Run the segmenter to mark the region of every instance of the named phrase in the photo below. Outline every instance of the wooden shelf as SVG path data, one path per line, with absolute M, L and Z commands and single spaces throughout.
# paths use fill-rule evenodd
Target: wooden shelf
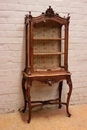
M 33 38 L 33 40 L 65 40 L 65 38 Z
M 34 53 L 34 55 L 60 55 L 65 53 L 62 52 L 54 52 L 50 53 Z

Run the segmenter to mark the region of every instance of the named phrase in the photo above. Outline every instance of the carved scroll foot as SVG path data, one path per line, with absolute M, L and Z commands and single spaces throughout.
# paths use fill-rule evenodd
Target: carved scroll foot
M 30 123 L 30 120 L 27 120 L 27 123 Z
M 72 83 L 70 75 L 68 79 L 67 78 L 67 83 L 69 87 L 69 91 L 67 97 L 66 110 L 69 118 L 71 115 L 69 112 L 69 103 L 72 91 Z
M 72 116 L 70 115 L 72 114 L 68 113 L 68 117 Z

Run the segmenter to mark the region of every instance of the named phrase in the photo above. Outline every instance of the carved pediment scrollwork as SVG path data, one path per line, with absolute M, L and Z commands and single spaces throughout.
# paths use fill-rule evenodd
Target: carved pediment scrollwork
M 54 11 L 51 7 L 50 5 L 49 8 L 45 11 L 47 12 L 41 14 L 45 14 L 45 16 L 52 17 L 56 15 L 58 15 L 58 14 L 54 12 Z

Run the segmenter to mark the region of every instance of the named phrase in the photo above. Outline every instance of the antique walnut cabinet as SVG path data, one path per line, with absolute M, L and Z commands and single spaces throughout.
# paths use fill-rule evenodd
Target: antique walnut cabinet
M 71 115 L 69 112 L 69 103 L 72 90 L 72 87 L 71 74 L 68 70 L 68 37 L 69 23 L 69 19 L 70 19 L 69 15 L 66 17 L 60 17 L 59 14 L 55 13 L 53 9 L 52 9 L 50 5 L 49 8 L 39 16 L 37 17 L 33 17 L 30 11 L 25 17 L 26 38 L 26 57 L 25 68 L 23 72 L 22 86 L 24 97 L 25 105 L 23 111 L 24 112 L 25 112 L 27 104 L 28 104 L 29 109 L 29 113 L 28 122 L 29 124 L 31 117 L 31 109 L 38 106 L 42 106 L 48 104 L 59 104 L 59 108 L 61 108 L 61 104 L 67 105 L 66 106 L 66 111 L 68 116 L 70 117 Z M 56 99 L 52 99 L 44 101 L 31 101 L 30 92 L 32 86 L 32 82 L 34 81 L 38 81 L 42 83 L 49 84 L 47 85 L 52 86 L 53 83 L 55 83 L 59 82 L 59 91 L 58 98 Z M 63 80 L 67 80 L 66 81 L 69 87 L 69 91 L 67 95 L 67 99 L 66 102 L 61 102 L 61 97 Z

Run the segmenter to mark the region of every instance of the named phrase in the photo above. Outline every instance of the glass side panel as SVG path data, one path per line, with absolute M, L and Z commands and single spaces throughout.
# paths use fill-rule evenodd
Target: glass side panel
M 65 39 L 65 28 L 64 24 L 61 28 L 61 37 L 64 37 Z M 65 40 L 61 40 L 61 52 L 64 52 L 64 48 Z M 60 60 L 61 58 L 60 63 L 61 64 L 59 65 L 64 66 L 64 55 L 61 55 Z

